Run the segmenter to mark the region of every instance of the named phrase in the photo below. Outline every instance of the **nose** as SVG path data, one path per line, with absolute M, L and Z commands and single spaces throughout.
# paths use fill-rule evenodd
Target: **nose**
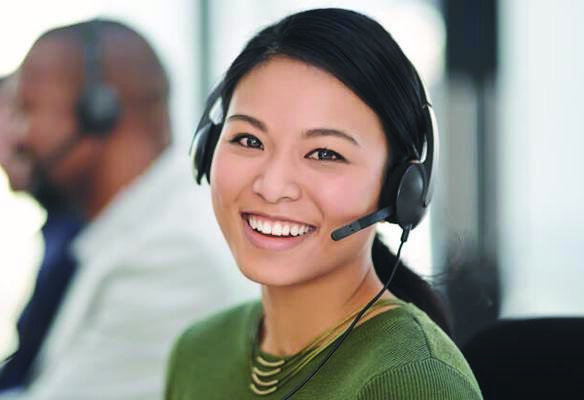
M 11 132 L 13 147 L 13 156 L 23 161 L 25 160 L 29 161 L 32 156 L 30 143 L 31 139 L 30 129 L 30 125 L 26 116 L 22 112 L 18 112 L 14 116 L 11 127 Z
M 21 152 L 26 145 L 29 139 L 30 133 L 30 126 L 29 121 L 27 117 L 22 110 L 17 109 L 11 114 L 10 122 L 7 126 L 7 135 L 9 135 L 14 146 L 17 152 Z
M 22 126 L 18 125 L 19 121 L 17 121 L 14 115 L 10 115 L 10 118 L 5 121 L 1 121 L 0 131 L 0 165 L 7 175 L 11 188 L 16 191 L 29 190 L 32 178 L 33 170 L 33 166 L 31 157 L 25 145 L 25 133 Z
M 297 169 L 292 161 L 284 155 L 271 157 L 272 158 L 262 166 L 262 170 L 254 180 L 252 187 L 253 192 L 269 203 L 277 203 L 281 201 L 293 201 L 298 200 L 301 196 L 301 187 L 298 178 Z

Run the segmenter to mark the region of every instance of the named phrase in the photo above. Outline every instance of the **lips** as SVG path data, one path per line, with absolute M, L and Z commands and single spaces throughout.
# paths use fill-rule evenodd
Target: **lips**
M 283 238 L 304 236 L 313 232 L 317 229 L 312 225 L 283 219 L 268 217 L 264 215 L 260 215 L 251 213 L 245 213 L 243 217 L 249 225 L 251 229 L 264 235 L 272 237 L 279 237 Z

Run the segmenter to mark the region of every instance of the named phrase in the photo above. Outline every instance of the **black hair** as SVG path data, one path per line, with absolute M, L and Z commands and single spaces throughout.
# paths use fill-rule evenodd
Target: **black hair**
M 390 284 L 389 289 L 392 293 L 403 300 L 414 303 L 418 307 L 426 312 L 436 324 L 440 326 L 448 335 L 452 336 L 452 322 L 446 305 L 438 294 L 434 290 L 429 283 L 400 261 L 400 265 L 393 278 Z M 374 266 L 376 272 L 381 281 L 385 283 L 389 278 L 391 271 L 390 267 L 394 265 L 396 260 L 396 255 L 387 247 L 376 233 L 372 248 L 372 259 Z
M 318 67 L 334 76 L 351 90 L 377 114 L 389 145 L 389 154 L 385 175 L 389 174 L 393 167 L 408 160 L 420 159 L 425 141 L 426 124 L 424 107 L 428 104 L 422 83 L 414 67 L 390 34 L 379 23 L 364 15 L 350 10 L 327 8 L 299 12 L 263 29 L 250 40 L 228 69 L 222 82 L 210 96 L 200 128 L 209 122 L 209 112 L 220 96 L 224 115 L 226 115 L 234 90 L 242 78 L 257 66 L 268 61 L 276 56 L 287 57 Z M 401 266 L 389 288 L 397 296 L 418 306 L 446 331 L 450 331 L 448 314 L 441 300 L 426 281 L 405 266 Z M 396 257 L 376 236 L 372 248 L 372 258 L 376 272 L 382 281 L 387 281 Z M 216 126 L 211 134 L 218 138 L 220 126 Z

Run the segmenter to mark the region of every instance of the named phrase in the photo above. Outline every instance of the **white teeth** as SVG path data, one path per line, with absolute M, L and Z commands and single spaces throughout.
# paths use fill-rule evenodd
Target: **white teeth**
M 262 224 L 262 228 L 261 231 L 265 234 L 271 234 L 272 230 L 272 227 L 270 223 L 265 222 Z
M 265 220 L 255 217 L 257 216 L 250 215 L 248 218 L 248 222 L 251 228 L 262 233 L 267 235 L 280 236 L 300 236 L 307 233 L 310 229 L 310 227 L 306 225 L 291 224 L 282 222 L 273 222 Z

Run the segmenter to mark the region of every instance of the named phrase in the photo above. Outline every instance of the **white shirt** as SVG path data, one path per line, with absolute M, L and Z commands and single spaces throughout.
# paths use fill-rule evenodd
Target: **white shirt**
M 162 399 L 166 364 L 173 343 L 182 330 L 194 321 L 222 308 L 259 295 L 259 290 L 241 276 L 221 235 L 213 214 L 208 188 L 196 186 L 189 157 L 180 150 L 168 149 L 145 173 L 119 194 L 97 218 L 81 232 L 72 245 L 78 263 L 78 269 L 39 356 L 35 378 L 29 389 L 18 394 L 14 399 L 57 400 Z M 7 393 L 1 400 L 14 398 Z

